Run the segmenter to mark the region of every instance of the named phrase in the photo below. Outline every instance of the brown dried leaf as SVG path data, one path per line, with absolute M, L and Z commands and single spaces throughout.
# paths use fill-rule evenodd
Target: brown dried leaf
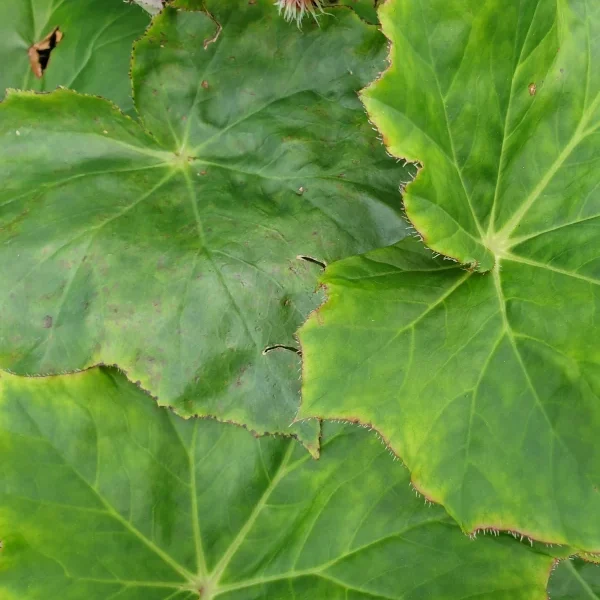
M 57 25 L 44 39 L 32 45 L 28 50 L 28 54 L 32 70 L 37 78 L 41 78 L 48 65 L 51 52 L 60 42 L 64 36 Z

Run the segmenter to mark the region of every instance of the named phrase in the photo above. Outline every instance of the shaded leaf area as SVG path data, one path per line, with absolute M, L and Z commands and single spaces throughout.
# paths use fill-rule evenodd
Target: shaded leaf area
M 135 48 L 132 74 L 136 103 L 141 120 L 152 136 L 105 101 L 62 90 L 49 95 L 11 94 L 0 107 L 0 174 L 5 185 L 0 193 L 0 366 L 20 374 L 46 374 L 83 369 L 99 363 L 116 364 L 133 380 L 182 415 L 211 415 L 245 424 L 256 432 L 277 431 L 299 435 L 314 454 L 318 451 L 318 422 L 291 425 L 299 404 L 300 361 L 296 353 L 281 347 L 263 354 L 268 346 L 298 347 L 293 333 L 322 298 L 315 290 L 321 266 L 300 256 L 327 263 L 347 255 L 393 242 L 405 236 L 405 225 L 399 213 L 398 179 L 411 176 L 406 169 L 387 157 L 367 121 L 355 92 L 373 77 L 385 57 L 384 37 L 346 8 L 334 9 L 337 17 L 298 31 L 280 19 L 269 0 L 252 4 L 239 0 L 236 11 L 229 2 L 223 13 L 204 14 L 165 9 Z M 315 68 L 313 56 L 323 57 Z
M 468 539 L 440 507 L 428 507 L 410 489 L 408 472 L 399 466 L 373 434 L 356 427 L 325 424 L 322 459 L 314 461 L 296 441 L 275 437 L 257 439 L 241 428 L 208 420 L 184 420 L 162 409 L 115 370 L 93 369 L 83 373 L 53 378 L 20 378 L 3 373 L 0 382 L 0 446 L 3 458 L 0 468 L 0 537 L 5 545 L 0 556 L 0 588 L 3 600 L 62 598 L 66 600 L 118 598 L 122 600 L 194 599 L 251 600 L 284 598 L 373 599 L 462 599 L 473 596 L 498 600 L 545 600 L 545 588 L 552 559 L 542 548 L 521 544 L 506 536 Z
M 589 563 L 577 558 L 570 560 L 562 560 L 552 574 L 550 580 L 548 588 L 548 595 L 550 600 L 598 600 L 600 597 L 600 565 Z
M 132 42 L 142 35 L 149 22 L 148 15 L 136 5 L 129 5 L 119 0 L 14 0 L 0 4 L 0 54 L 3 62 L 0 71 L 0 96 L 4 96 L 4 90 L 8 88 L 42 91 L 52 90 L 61 85 L 85 93 L 104 96 L 117 103 L 124 111 L 133 113 L 133 105 L 131 97 L 131 85 L 128 74 Z M 58 27 L 64 36 L 60 43 L 43 50 L 40 55 L 33 51 L 33 47 L 42 41 Z M 41 61 L 36 75 L 30 61 L 30 53 L 34 61 L 36 53 Z
M 373 424 L 413 471 L 413 480 L 430 498 L 442 503 L 467 531 L 489 527 L 516 531 L 543 541 L 573 545 L 582 550 L 600 552 L 600 453 L 597 442 L 600 431 L 600 356 L 597 311 L 600 304 L 599 173 L 600 74 L 590 66 L 600 59 L 600 5 L 582 0 L 530 3 L 431 2 L 424 4 L 391 0 L 379 11 L 385 30 L 393 42 L 392 65 L 382 80 L 365 93 L 365 101 L 393 153 L 423 160 L 423 168 L 404 195 L 408 215 L 429 246 L 488 272 L 465 271 L 448 261 L 437 261 L 413 242 L 333 266 L 324 277 L 331 299 L 301 333 L 305 359 L 302 417 L 347 418 Z

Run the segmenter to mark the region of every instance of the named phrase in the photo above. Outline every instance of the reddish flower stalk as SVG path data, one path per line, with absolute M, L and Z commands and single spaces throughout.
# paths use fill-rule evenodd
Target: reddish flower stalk
M 275 4 L 278 8 L 280 14 L 282 14 L 287 21 L 295 20 L 298 26 L 300 26 L 300 24 L 305 15 L 310 14 L 316 21 L 317 13 L 323 13 L 323 0 L 276 0 Z

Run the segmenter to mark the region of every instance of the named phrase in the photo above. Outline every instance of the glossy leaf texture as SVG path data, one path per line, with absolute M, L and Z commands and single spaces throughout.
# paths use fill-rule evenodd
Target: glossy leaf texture
M 322 263 L 398 240 L 406 234 L 396 183 L 408 170 L 387 157 L 366 118 L 356 92 L 375 75 L 385 56 L 385 37 L 346 8 L 332 9 L 336 14 L 298 31 L 280 18 L 270 0 L 239 1 L 207 14 L 166 8 L 134 49 L 133 83 L 140 120 L 149 133 L 105 101 L 62 90 L 49 95 L 11 94 L 0 107 L 0 173 L 3 183 L 0 200 L 0 366 L 19 374 L 45 374 L 79 370 L 101 363 L 118 365 L 130 378 L 182 415 L 210 415 L 244 424 L 259 433 L 276 431 L 299 435 L 314 454 L 318 451 L 318 422 L 290 426 L 298 409 L 300 364 L 293 332 L 322 298 L 315 290 Z M 313 67 L 314 55 L 324 57 Z
M 50 91 L 61 85 L 84 93 L 103 96 L 115 102 L 126 112 L 133 112 L 130 81 L 128 75 L 132 43 L 142 35 L 149 22 L 149 16 L 137 6 L 119 0 L 11 0 L 0 4 L 0 54 L 3 62 L 0 71 L 0 96 L 4 96 L 4 91 L 8 88 L 42 91 Z M 31 68 L 28 50 L 42 40 L 58 26 L 64 37 L 50 53 L 48 64 L 41 78 L 37 78 Z
M 484 274 L 438 259 L 412 242 L 332 266 L 324 277 L 330 300 L 300 332 L 305 361 L 302 417 L 343 418 L 373 424 L 412 470 L 414 483 L 430 498 L 443 504 L 467 531 L 490 527 L 516 531 L 540 540 L 600 553 L 600 354 L 597 312 L 600 301 L 600 151 L 600 72 L 592 67 L 600 58 L 600 4 L 578 0 L 532 2 L 431 1 L 424 3 L 390 0 L 379 10 L 384 29 L 392 41 L 391 66 L 382 79 L 365 92 L 365 102 L 393 153 L 422 161 L 423 167 L 404 195 L 407 213 L 430 247 L 487 270 Z M 479 237 L 477 227 L 491 232 Z
M 600 597 L 600 565 L 595 564 L 576 558 L 564 560 L 559 563 L 551 576 L 548 588 L 548 596 L 550 600 L 598 600 Z
M 543 549 L 519 543 L 508 536 L 468 539 L 440 507 L 428 507 L 410 489 L 408 472 L 399 466 L 373 434 L 356 427 L 325 424 L 322 459 L 315 462 L 297 442 L 279 437 L 255 438 L 242 428 L 209 420 L 184 420 L 161 408 L 115 370 L 93 369 L 76 375 L 46 378 L 22 378 L 4 374 L 0 380 L 0 447 L 3 459 L 0 468 L 0 592 L 3 600 L 81 599 L 164 600 L 200 598 L 206 600 L 348 599 L 457 600 L 473 596 L 493 600 L 545 600 L 545 585 L 554 559 Z

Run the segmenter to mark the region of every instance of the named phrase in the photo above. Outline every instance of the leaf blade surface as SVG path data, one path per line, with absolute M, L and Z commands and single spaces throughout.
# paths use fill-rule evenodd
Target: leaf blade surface
M 2 375 L 2 461 L 0 529 L 4 543 L 0 560 L 0 588 L 6 598 L 47 598 L 51 593 L 69 600 L 81 597 L 139 599 L 193 598 L 234 600 L 283 597 L 372 598 L 460 598 L 475 593 L 485 598 L 543 599 L 551 556 L 505 536 L 468 540 L 440 507 L 427 507 L 408 486 L 408 473 L 397 465 L 375 436 L 357 428 L 327 424 L 322 458 L 315 462 L 294 440 L 272 437 L 256 439 L 241 428 L 208 420 L 185 421 L 156 406 L 154 402 L 113 369 L 96 369 L 63 377 L 40 379 Z
M 305 359 L 303 405 L 298 417 L 347 418 L 369 423 L 379 430 L 412 470 L 415 484 L 431 498 L 441 502 L 468 532 L 492 526 L 590 551 L 600 552 L 600 498 L 598 494 L 600 458 L 595 441 L 600 427 L 596 309 L 599 298 L 598 262 L 600 242 L 596 223 L 600 201 L 598 172 L 600 80 L 592 66 L 600 56 L 600 13 L 596 4 L 580 0 L 532 3 L 418 2 L 390 0 L 379 10 L 383 28 L 392 43 L 390 69 L 362 94 L 366 105 L 393 155 L 421 161 L 422 169 L 403 195 L 407 215 L 429 248 L 457 260 L 469 269 L 448 271 L 449 262 L 411 263 L 416 249 L 410 242 L 332 267 L 323 279 L 332 297 L 300 333 Z M 330 355 L 349 378 L 336 382 Z
M 1 367 L 22 374 L 45 374 L 84 369 L 100 363 L 117 364 L 134 381 L 185 416 L 200 414 L 243 423 L 259 433 L 279 431 L 298 434 L 314 454 L 318 452 L 318 422 L 290 426 L 297 411 L 299 392 L 299 359 L 295 351 L 295 330 L 321 298 L 315 291 L 320 261 L 326 262 L 400 239 L 407 232 L 399 210 L 397 180 L 409 172 L 386 157 L 366 119 L 355 92 L 372 78 L 385 53 L 383 36 L 345 8 L 300 32 L 281 19 L 269 1 L 241 2 L 205 13 L 166 8 L 153 22 L 145 37 L 136 44 L 132 68 L 134 93 L 141 121 L 152 135 L 105 102 L 63 90 L 44 96 L 12 93 L 0 107 L 4 191 L 1 200 L 3 267 Z M 316 52 L 324 57 L 317 69 L 308 68 Z

